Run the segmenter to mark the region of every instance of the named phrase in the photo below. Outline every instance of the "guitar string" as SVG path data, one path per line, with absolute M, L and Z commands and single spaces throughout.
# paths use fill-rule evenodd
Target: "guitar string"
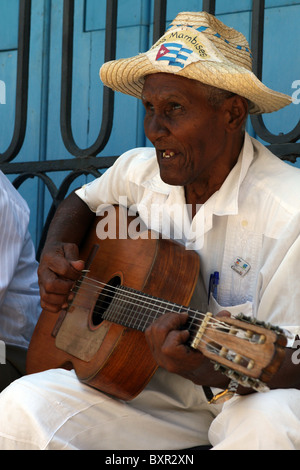
M 168 309 L 168 311 L 174 311 L 174 306 L 178 309 L 184 310 L 187 313 L 191 312 L 197 314 L 193 316 L 189 315 L 189 319 L 194 320 L 200 320 L 200 316 L 204 317 L 207 315 L 197 311 L 192 310 L 188 307 L 181 306 L 177 304 L 173 304 L 166 301 L 161 301 L 157 298 L 153 298 L 145 294 L 136 294 L 135 292 L 127 291 L 123 289 L 115 287 L 112 287 L 106 284 L 102 283 L 105 287 L 101 291 L 106 297 L 110 296 L 104 292 L 112 292 L 115 294 L 118 290 L 122 295 L 122 302 L 136 306 L 136 303 L 131 301 L 132 297 L 141 297 L 143 301 L 142 309 L 149 309 L 150 313 L 153 311 L 153 307 L 156 307 L 156 311 L 160 311 L 161 314 L 162 306 L 157 307 L 157 303 L 164 303 L 164 311 Z M 215 319 L 209 323 L 216 327 L 216 323 L 224 329 L 230 330 L 232 326 L 228 326 L 225 322 Z M 85 288 L 86 292 L 89 293 L 93 290 L 91 288 Z M 127 310 L 124 315 L 131 314 L 131 310 Z M 157 315 L 151 317 L 150 318 L 148 314 L 148 318 L 155 319 Z M 97 294 L 100 292 L 96 289 L 93 291 Z M 123 298 L 127 296 L 131 300 L 127 300 L 126 298 Z M 145 303 L 145 297 L 149 301 Z M 106 301 L 107 305 L 109 306 L 109 301 Z M 93 310 L 97 312 L 97 308 Z M 80 291 L 84 290 L 82 287 Z M 197 325 L 197 331 L 199 325 Z M 149 306 L 145 305 L 148 303 Z M 111 298 L 113 298 L 112 294 Z M 191 327 L 190 330 L 192 332 Z M 192 327 L 192 321 L 191 324 Z
M 115 293 L 119 290 L 122 294 L 122 302 L 131 305 L 136 306 L 136 303 L 131 301 L 124 298 L 126 296 L 130 299 L 136 295 L 144 299 L 146 298 L 149 300 L 148 305 L 150 306 L 145 305 L 146 301 L 141 307 L 145 309 L 149 309 L 150 313 L 153 312 L 153 306 L 156 307 L 156 311 L 162 308 L 161 306 L 157 309 L 156 303 L 161 301 L 160 299 L 149 297 L 145 294 L 136 294 L 136 292 L 126 291 L 117 287 L 113 287 L 99 281 L 88 278 L 92 281 L 105 286 L 101 292 L 106 291 Z M 166 301 L 162 301 L 165 305 L 164 310 L 168 309 L 174 311 L 168 307 L 172 306 L 185 310 L 187 314 L 190 311 L 197 314 L 193 317 L 188 318 L 199 320 L 200 315 L 201 316 L 205 317 L 206 314 L 204 314 L 198 311 L 192 311 L 189 307 L 185 307 L 175 304 L 170 303 Z M 229 326 L 222 321 L 215 318 L 207 324 L 212 326 L 215 331 L 217 326 L 222 326 L 223 331 L 225 329 L 229 331 L 232 327 L 231 325 Z M 127 313 L 127 316 L 133 312 L 129 309 L 125 311 L 125 316 Z M 191 333 L 196 332 L 192 328 L 192 323 L 189 328 Z M 148 313 L 148 318 L 155 319 L 158 315 L 151 316 L 150 317 Z M 86 292 L 90 293 L 93 290 L 85 288 Z M 100 291 L 94 289 L 94 292 L 98 294 Z M 250 342 L 252 338 L 245 338 Z M 236 334 L 231 332 L 232 336 L 236 336 Z M 109 297 L 109 295 L 104 292 L 105 296 Z M 94 285 L 86 283 L 89 286 Z M 198 326 L 196 326 L 196 331 L 198 330 Z M 81 296 L 85 295 L 81 293 Z M 108 306 L 109 304 L 108 300 L 107 302 Z M 97 313 L 96 307 L 95 309 L 96 313 Z M 80 291 L 76 294 L 80 293 Z
M 156 302 L 164 305 L 166 309 L 176 307 L 182 309 L 189 309 L 191 313 L 195 313 L 195 317 L 189 317 L 192 319 L 197 319 L 201 316 L 205 317 L 205 314 L 197 310 L 192 310 L 188 307 L 187 307 L 158 298 L 135 290 L 131 288 L 115 286 L 110 285 L 92 278 L 85 277 L 91 283 L 82 281 L 78 285 L 79 287 L 83 285 L 89 287 L 85 287 L 86 290 L 91 291 L 94 287 L 94 292 L 100 295 L 101 293 L 110 292 L 114 294 L 120 292 L 126 295 L 130 298 L 141 299 L 145 303 L 146 298 L 150 306 L 153 302 L 154 307 Z M 223 324 L 224 328 L 228 325 Z M 97 285 L 100 285 L 99 291 Z M 220 325 L 223 322 L 219 321 Z M 93 281 L 96 285 L 92 284 Z
M 144 293 L 140 293 L 129 288 L 122 286 L 113 286 L 97 281 L 96 281 L 100 287 L 100 289 L 95 285 L 87 282 L 83 282 L 79 285 L 84 287 L 80 290 L 84 290 L 88 292 L 93 292 L 98 295 L 103 294 L 109 296 L 107 293 L 112 293 L 111 299 L 113 298 L 113 294 L 121 293 L 123 298 L 125 295 L 131 299 L 139 301 L 141 298 L 143 302 L 143 306 L 148 303 L 149 304 L 155 306 L 156 303 L 164 304 L 165 308 L 170 308 L 175 306 L 182 309 L 187 308 L 183 306 L 160 299 Z
M 210 337 L 207 331 L 211 330 L 215 331 L 216 327 L 216 323 L 213 321 L 208 321 L 204 334 L 201 338 L 201 342 L 208 347 L 210 352 L 220 357 L 220 353 L 221 349 L 218 348 L 211 343 L 213 343 L 221 348 L 225 345 L 215 338 Z M 228 348 L 226 354 L 227 355 L 222 357 L 230 362 L 234 362 L 232 358 L 230 358 L 230 354 L 239 355 L 239 361 L 244 360 L 247 365 L 249 362 L 249 358 Z M 135 305 L 133 302 L 122 299 L 122 303 L 126 303 L 130 305 Z M 197 332 L 199 328 L 193 329 L 189 328 L 190 333 Z M 132 311 L 131 309 L 127 309 L 126 314 L 130 315 Z M 151 307 L 147 307 L 153 314 L 152 304 Z M 155 313 L 152 317 L 148 315 L 148 319 L 150 317 L 156 319 Z M 87 295 L 81 293 L 81 296 L 87 298 Z M 108 318 L 106 319 L 110 321 L 114 321 L 114 317 L 113 319 Z M 248 337 L 243 339 L 246 341 L 249 341 Z M 118 317 L 117 320 L 120 321 L 120 317 Z M 231 327 L 227 327 L 229 331 Z M 233 333 L 231 335 L 236 337 Z M 134 325 L 129 325 L 132 326 L 134 329 Z M 213 327 L 209 327 L 210 324 Z M 188 306 L 186 309 L 189 310 Z M 85 290 L 88 292 L 90 290 Z M 124 292 L 122 289 L 122 293 Z M 225 334 L 228 335 L 228 333 Z
M 140 292 L 129 287 L 123 286 L 113 286 L 97 280 L 90 278 L 84 278 L 91 282 L 82 281 L 79 285 L 86 285 L 92 288 L 94 287 L 96 292 L 102 293 L 102 288 L 114 293 L 120 291 L 130 293 L 131 297 L 139 298 L 143 300 L 146 299 L 166 305 L 166 307 L 175 306 L 185 308 L 184 306 L 161 299 L 142 292 Z M 98 291 L 98 285 L 100 288 Z M 94 282 L 96 284 L 91 284 Z
M 90 281 L 94 282 L 104 288 L 98 290 L 97 286 L 91 283 L 82 281 L 78 286 L 82 288 L 77 292 L 73 291 L 77 296 L 83 289 L 88 293 L 93 292 L 100 296 L 100 292 L 108 297 L 109 297 L 108 293 L 112 292 L 111 298 L 113 298 L 116 293 L 122 293 L 122 301 L 136 305 L 136 303 L 132 300 L 138 299 L 142 299 L 143 303 L 142 307 L 147 309 L 147 308 L 151 311 L 150 307 L 157 307 L 157 304 L 160 304 L 159 309 L 162 310 L 174 311 L 174 307 L 182 310 L 191 312 L 194 316 L 190 315 L 189 318 L 191 320 L 201 320 L 200 316 L 201 317 L 205 318 L 206 314 L 199 311 L 190 309 L 190 308 L 166 301 L 165 300 L 150 296 L 150 295 L 131 290 L 125 290 L 120 287 L 115 287 L 97 280 L 90 278 L 84 278 Z M 215 318 L 214 321 L 225 328 L 230 329 L 227 324 Z M 125 297 L 129 298 L 130 300 L 123 299 Z
M 97 294 L 101 293 L 105 290 L 115 293 L 118 291 L 128 297 L 137 295 L 138 297 L 145 298 L 153 302 L 153 304 L 149 303 L 150 307 L 144 306 L 142 307 L 147 309 L 155 315 L 153 316 L 148 314 L 148 318 L 154 319 L 158 317 L 153 310 L 153 306 L 155 306 L 155 303 L 159 303 L 160 299 L 154 297 L 154 298 L 143 293 L 139 294 L 138 291 L 133 292 L 131 291 L 127 291 L 118 287 L 111 286 L 100 281 L 90 278 L 84 278 L 95 282 L 104 286 L 102 290 L 95 289 L 93 284 L 85 283 L 89 286 L 92 286 L 92 289 L 85 288 L 85 291 L 88 293 L 92 291 Z M 222 329 L 226 328 L 228 330 L 232 329 L 222 321 L 217 321 L 213 320 L 208 322 L 204 333 L 201 340 L 206 346 L 209 346 L 211 352 L 213 352 L 220 357 L 220 350 L 213 346 L 212 346 L 211 342 L 221 347 L 225 346 L 214 338 L 210 337 L 207 333 L 208 330 L 216 330 L 216 323 L 222 325 Z M 165 310 L 171 305 L 172 307 L 175 306 L 178 308 L 182 308 L 189 312 L 190 308 L 189 307 L 185 307 L 165 301 L 161 301 L 165 304 L 164 309 Z M 246 363 L 249 363 L 249 358 L 239 353 L 233 353 L 239 356 L 239 362 L 242 358 Z M 136 305 L 136 303 L 122 298 L 121 301 L 126 303 L 130 305 Z M 232 359 L 229 359 L 230 351 L 228 348 L 227 353 L 228 356 L 224 358 L 233 363 Z M 133 312 L 130 308 L 125 312 L 128 316 Z M 193 312 L 205 317 L 205 314 L 197 311 L 193 311 Z M 82 296 L 86 295 L 81 293 L 82 288 L 75 294 L 79 294 Z M 195 329 L 188 328 L 191 333 L 195 332 Z M 247 341 L 251 341 L 248 337 L 243 339 Z M 79 287 L 82 286 L 83 282 L 80 283 Z M 232 332 L 231 335 L 237 337 Z M 196 315 L 194 318 L 199 319 Z M 209 325 L 213 325 L 210 329 Z M 205 336 L 209 341 L 205 340 Z M 110 297 L 113 298 L 114 294 Z M 108 297 L 108 294 L 104 294 Z M 198 326 L 196 330 L 198 332 Z M 234 352 L 231 350 L 231 354 Z M 131 325 L 133 328 L 135 326 Z

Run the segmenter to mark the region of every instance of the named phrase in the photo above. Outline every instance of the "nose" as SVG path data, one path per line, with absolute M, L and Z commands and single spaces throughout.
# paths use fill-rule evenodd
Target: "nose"
M 170 132 L 165 122 L 165 118 L 157 113 L 153 112 L 151 116 L 147 115 L 145 116 L 144 125 L 145 133 L 148 139 L 153 143 L 159 139 L 163 137 L 167 136 L 171 133 Z

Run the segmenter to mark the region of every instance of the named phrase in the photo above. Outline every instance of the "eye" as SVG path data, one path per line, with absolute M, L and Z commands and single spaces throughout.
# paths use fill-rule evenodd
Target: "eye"
M 142 102 L 145 109 L 145 110 L 149 111 L 151 111 L 155 108 L 154 107 L 150 102 L 143 99 Z
M 171 102 L 170 104 L 169 102 L 168 108 L 168 112 L 172 112 L 183 111 L 183 107 L 180 103 L 176 102 Z

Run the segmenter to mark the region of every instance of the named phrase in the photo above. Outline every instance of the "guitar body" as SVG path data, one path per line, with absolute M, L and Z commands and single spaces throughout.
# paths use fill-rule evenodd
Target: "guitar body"
M 34 373 L 53 368 L 75 369 L 79 380 L 99 390 L 125 400 L 131 400 L 142 391 L 157 369 L 157 365 L 153 358 L 142 331 L 130 328 L 103 319 L 94 312 L 105 309 L 97 288 L 86 293 L 80 284 L 71 306 L 59 315 L 43 311 L 35 329 L 29 348 L 27 359 L 27 373 Z M 144 238 L 133 239 L 127 235 L 132 221 L 136 222 L 136 218 L 130 218 L 127 214 L 127 209 L 114 206 L 105 221 L 115 224 L 117 238 L 108 238 L 101 240 L 97 237 L 96 229 L 99 217 L 91 228 L 83 246 L 80 257 L 87 261 L 90 278 L 105 284 L 112 285 L 119 284 L 174 303 L 188 306 L 199 274 L 199 256 L 194 252 L 186 249 L 180 244 L 153 236 L 149 231 L 143 232 L 148 235 Z M 131 308 L 134 316 L 135 304 Z

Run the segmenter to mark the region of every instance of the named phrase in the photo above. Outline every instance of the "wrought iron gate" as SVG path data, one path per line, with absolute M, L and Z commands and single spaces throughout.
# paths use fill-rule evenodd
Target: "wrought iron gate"
M 6 151 L 0 155 L 0 168 L 5 174 L 18 175 L 14 181 L 14 185 L 18 188 L 26 179 L 36 177 L 47 186 L 53 201 L 41 239 L 41 245 L 56 207 L 65 197 L 73 181 L 81 174 L 100 175 L 99 171 L 108 168 L 118 156 L 97 156 L 105 147 L 110 137 L 114 118 L 114 92 L 104 87 L 103 96 L 103 113 L 98 137 L 92 145 L 87 148 L 78 148 L 73 137 L 71 119 L 72 84 L 74 5 L 74 0 L 64 0 L 63 21 L 62 70 L 60 116 L 60 125 L 61 133 L 65 147 L 74 158 L 58 160 L 24 162 L 20 163 L 13 162 L 22 147 L 26 131 L 27 122 L 29 67 L 31 0 L 20 0 L 17 73 L 16 100 L 14 131 L 11 142 Z M 295 162 L 300 155 L 300 143 L 296 143 L 300 138 L 300 120 L 293 130 L 285 134 L 275 135 L 267 129 L 262 116 L 256 116 L 251 118 L 253 128 L 260 138 L 269 143 L 269 147 L 278 157 Z M 263 44 L 265 0 L 253 0 L 252 13 L 252 36 L 251 45 L 254 55 L 254 71 L 260 79 L 262 74 Z M 116 50 L 117 18 L 118 0 L 106 0 L 106 11 L 105 61 L 115 59 Z M 167 0 L 154 0 L 154 16 L 153 41 L 157 40 L 165 31 Z M 68 175 L 58 189 L 51 178 L 51 172 L 68 171 Z M 203 10 L 215 14 L 215 0 L 203 0 Z

